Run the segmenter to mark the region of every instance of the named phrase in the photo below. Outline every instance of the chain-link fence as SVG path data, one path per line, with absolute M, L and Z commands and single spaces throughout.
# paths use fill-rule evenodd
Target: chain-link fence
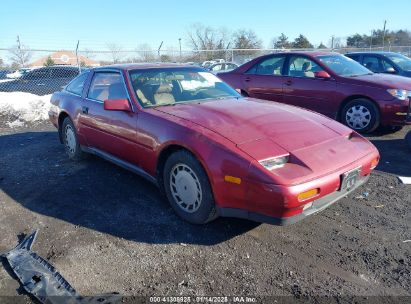
M 231 62 L 240 65 L 254 58 L 265 54 L 288 51 L 293 49 L 230 49 L 208 50 L 181 50 L 177 49 L 165 50 L 125 50 L 114 47 L 103 50 L 81 50 L 77 52 L 68 50 L 57 50 L 6 48 L 0 50 L 0 87 L 0 92 L 26 92 L 38 95 L 46 95 L 59 90 L 70 82 L 82 69 L 118 63 L 161 62 L 178 62 L 208 67 L 214 63 Z M 411 46 L 388 46 L 386 47 L 360 48 L 346 48 L 334 49 L 335 52 L 344 53 L 356 51 L 388 51 L 397 52 L 411 57 Z M 319 49 L 299 49 L 297 50 L 311 51 Z M 332 51 L 329 49 L 320 49 L 326 51 Z M 234 67 L 233 64 L 227 67 Z

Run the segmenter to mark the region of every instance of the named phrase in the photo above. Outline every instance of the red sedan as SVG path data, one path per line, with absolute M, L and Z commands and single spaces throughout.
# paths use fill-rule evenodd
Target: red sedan
M 118 65 L 93 69 L 78 76 L 63 91 L 53 94 L 51 101 L 50 120 L 56 126 L 69 158 L 79 160 L 86 153 L 92 153 L 141 175 L 158 186 L 165 194 L 177 214 L 189 222 L 199 224 L 208 222 L 219 216 L 239 217 L 275 224 L 286 224 L 293 223 L 325 208 L 366 182 L 372 170 L 377 166 L 379 155 L 375 147 L 368 141 L 348 128 L 321 115 L 292 106 L 243 97 L 214 75 L 200 68 L 178 65 L 146 64 L 142 65 Z
M 340 54 L 324 52 L 290 52 L 266 55 L 255 59 L 230 72 L 217 74 L 219 77 L 246 96 L 258 98 L 285 103 L 313 110 L 343 123 L 356 131 L 366 133 L 371 132 L 380 125 L 402 126 L 411 123 L 411 79 L 394 75 L 380 74 L 374 74 L 357 62 Z

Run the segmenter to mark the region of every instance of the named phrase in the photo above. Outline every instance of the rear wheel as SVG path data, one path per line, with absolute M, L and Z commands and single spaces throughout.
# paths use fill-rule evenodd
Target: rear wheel
M 168 199 L 175 212 L 182 218 L 187 221 L 194 224 L 204 224 L 217 218 L 217 213 L 211 188 L 207 175 L 201 165 L 195 157 L 187 151 L 182 150 L 174 153 L 168 158 L 164 166 L 163 175 L 164 188 Z
M 71 160 L 77 161 L 81 160 L 84 156 L 84 151 L 83 153 L 79 144 L 77 135 L 75 127 L 73 123 L 69 117 L 66 117 L 63 122 L 62 127 L 62 131 L 61 129 L 63 142 L 66 152 L 68 156 Z
M 369 133 L 374 131 L 380 124 L 380 118 L 379 111 L 377 107 L 374 103 L 369 100 L 360 98 L 361 99 L 355 99 L 349 102 L 344 106 L 341 117 L 341 121 L 346 125 L 351 128 L 361 133 Z

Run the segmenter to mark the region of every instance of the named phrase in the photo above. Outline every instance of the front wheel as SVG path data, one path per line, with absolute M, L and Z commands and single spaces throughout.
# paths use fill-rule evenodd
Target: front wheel
M 374 131 L 380 124 L 380 116 L 379 111 L 377 107 L 374 103 L 369 100 L 365 99 L 354 99 L 346 104 L 342 111 L 341 120 L 344 124 L 358 132 L 363 133 L 369 133 Z
M 168 200 L 175 211 L 180 217 L 189 222 L 195 224 L 204 224 L 213 220 L 217 217 L 217 213 L 211 187 L 207 176 L 203 168 L 196 158 L 192 154 L 187 151 L 182 150 L 174 153 L 168 158 L 164 166 L 163 177 L 164 187 Z

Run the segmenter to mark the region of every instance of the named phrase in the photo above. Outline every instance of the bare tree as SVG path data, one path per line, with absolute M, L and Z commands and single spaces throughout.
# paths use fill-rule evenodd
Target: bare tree
M 345 46 L 345 42 L 343 38 L 339 37 L 335 37 L 331 39 L 330 40 L 328 44 L 331 47 L 329 48 L 339 49 L 344 47 Z
M 108 42 L 107 47 L 111 54 L 112 58 L 112 62 L 115 63 L 119 63 L 123 57 L 122 53 L 121 53 L 123 49 L 122 47 L 114 43 L 109 43 Z
M 27 47 L 23 45 L 19 46 L 16 46 L 12 47 L 9 51 L 11 54 L 10 60 L 16 65 L 20 67 L 26 67 L 31 57 L 31 53 Z
M 139 44 L 136 51 L 139 56 L 143 62 L 152 62 L 156 61 L 156 57 L 155 53 L 149 44 Z
M 192 28 L 187 34 L 187 41 L 189 46 L 194 50 L 203 50 L 207 51 L 220 50 L 216 52 L 206 52 L 206 59 L 221 58 L 225 56 L 225 51 L 230 45 L 230 35 L 227 29 L 215 29 L 211 27 L 200 24 L 195 24 L 190 27 Z

